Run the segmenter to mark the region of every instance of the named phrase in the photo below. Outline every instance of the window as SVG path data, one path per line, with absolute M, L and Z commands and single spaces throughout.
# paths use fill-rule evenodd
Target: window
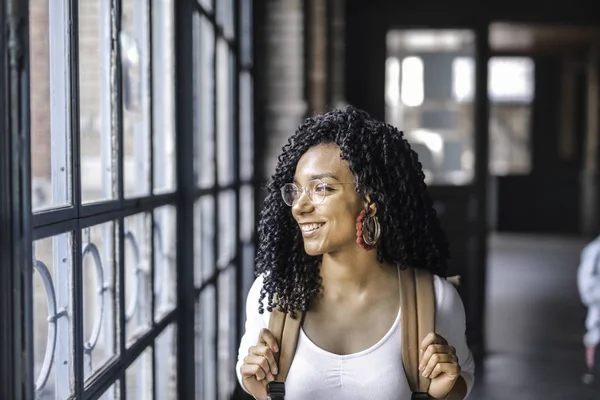
M 489 123 L 490 141 L 490 172 L 494 175 L 523 174 L 529 173 L 531 169 L 530 129 L 531 105 L 534 95 L 534 63 L 531 58 L 523 57 L 494 57 L 489 60 L 488 87 L 488 95 L 490 102 L 490 119 Z M 472 102 L 474 90 L 474 66 L 473 59 L 469 57 L 458 57 L 453 60 L 453 95 L 456 101 L 463 103 Z
M 243 256 L 245 250 L 254 248 L 254 236 L 247 231 L 254 228 L 254 168 L 253 91 L 251 35 L 252 2 L 248 0 L 237 2 L 225 0 L 214 3 L 217 10 L 207 7 L 207 1 L 198 5 L 192 21 L 194 76 L 193 88 L 195 173 L 196 191 L 194 206 L 194 279 L 195 293 L 195 398 L 218 399 L 230 399 L 236 380 L 234 368 L 237 357 L 237 347 L 241 332 L 242 315 L 236 310 L 243 310 L 243 298 L 239 294 L 247 291 L 248 275 L 253 276 L 253 255 L 250 264 Z
M 14 326 L 16 349 L 32 356 L 22 361 L 30 384 L 22 386 L 15 371 L 17 397 L 42 399 L 91 398 L 174 399 L 195 397 L 230 399 L 236 380 L 234 368 L 241 328 L 241 293 L 252 279 L 254 243 L 254 156 L 251 0 L 204 1 L 184 4 L 172 0 L 60 1 L 34 0 L 29 2 L 28 34 L 20 38 L 29 41 L 29 61 L 20 66 L 29 95 L 8 119 L 22 121 L 31 116 L 28 157 L 14 157 L 14 164 L 0 164 L 0 185 L 21 198 L 27 209 L 15 224 L 22 228 L 21 235 L 9 249 L 12 258 L 23 250 L 22 263 L 12 264 L 3 257 L 0 269 L 25 277 L 22 285 L 3 281 L 3 288 L 19 288 L 15 298 L 23 299 L 22 309 L 17 307 L 8 326 Z M 182 113 L 193 122 L 193 132 L 183 132 L 180 140 L 189 140 L 190 154 L 176 146 L 176 114 L 183 98 L 176 89 L 176 57 L 185 45 L 176 40 L 177 18 L 184 18 L 181 8 L 194 7 L 189 40 L 193 107 Z M 188 349 L 196 368 L 192 376 L 178 367 Z M 177 187 L 179 171 L 193 171 L 192 184 L 185 188 Z M 193 296 L 180 295 L 181 276 L 189 272 L 194 279 L 188 286 Z M 181 258 L 181 240 L 189 240 L 194 266 Z M 0 140 L 0 162 L 10 154 L 5 142 Z M 9 187 L 4 173 L 21 180 Z M 2 209 L 19 206 L 0 199 Z M 21 185 L 31 185 L 32 190 L 16 193 Z M 189 215 L 181 217 L 189 205 L 195 205 Z M 20 139 L 16 130 L 10 133 L 11 140 Z M 179 233 L 190 232 L 188 239 Z
M 422 58 L 411 56 L 404 58 L 402 61 L 401 76 L 401 99 L 405 106 L 416 107 L 422 104 L 424 99 L 423 64 Z
M 489 62 L 488 85 L 489 98 L 492 103 L 532 103 L 534 91 L 533 79 L 534 65 L 532 59 L 525 57 L 492 57 Z M 474 62 L 472 57 L 456 57 L 453 61 L 453 95 L 456 101 L 465 102 L 469 102 L 473 101 L 474 89 Z
M 413 150 L 417 153 L 425 175 L 426 182 L 430 185 L 465 185 L 471 183 L 473 179 L 474 154 L 473 149 L 473 110 L 471 105 L 462 100 L 465 90 L 472 90 L 474 82 L 474 74 L 453 73 L 457 68 L 462 71 L 462 59 L 456 60 L 455 54 L 472 54 L 474 50 L 475 36 L 473 31 L 464 30 L 394 29 L 387 32 L 386 40 L 387 50 L 385 91 L 386 97 L 386 121 L 403 131 Z
M 69 20 L 71 2 L 52 2 L 35 0 L 30 3 L 30 57 L 37 67 L 31 69 L 30 108 L 34 123 L 31 134 L 32 246 L 31 309 L 27 310 L 26 329 L 33 331 L 33 388 L 36 398 L 47 399 L 77 397 L 100 391 L 105 399 L 119 398 L 122 389 L 132 398 L 153 398 L 154 387 L 166 399 L 175 397 L 175 364 L 160 364 L 161 374 L 154 372 L 154 358 L 173 359 L 176 355 L 177 312 L 172 294 L 175 281 L 174 268 L 175 217 L 173 93 L 173 1 L 123 0 L 119 21 L 112 2 L 79 1 L 71 31 Z M 152 67 L 161 74 L 160 79 L 151 79 Z M 119 370 L 132 359 L 124 375 Z M 153 137 L 155 143 L 153 160 L 150 154 Z M 152 29 L 154 43 L 149 42 Z

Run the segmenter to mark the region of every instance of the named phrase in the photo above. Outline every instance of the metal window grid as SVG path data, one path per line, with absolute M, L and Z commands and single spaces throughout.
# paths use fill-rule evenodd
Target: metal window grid
M 242 272 L 242 252 L 253 246 L 254 236 L 241 238 L 241 191 L 243 187 L 256 191 L 254 173 L 240 177 L 240 157 L 252 158 L 253 148 L 240 148 L 240 75 L 252 77 L 253 69 L 247 47 L 248 21 L 241 13 L 252 13 L 251 0 L 215 1 L 208 9 L 192 1 L 174 2 L 175 112 L 176 191 L 156 194 L 153 188 L 161 168 L 155 169 L 155 161 L 164 162 L 154 151 L 155 140 L 162 144 L 161 132 L 155 126 L 154 111 L 161 95 L 153 93 L 155 74 L 165 74 L 162 65 L 153 61 L 154 9 L 170 2 L 163 0 L 136 0 L 147 23 L 141 28 L 147 39 L 148 76 L 142 74 L 150 103 L 146 107 L 148 136 L 137 135 L 137 142 L 148 154 L 149 168 L 139 170 L 146 195 L 132 198 L 126 196 L 124 178 L 123 76 L 119 37 L 123 4 L 121 0 L 102 0 L 104 36 L 111 38 L 101 46 L 104 66 L 109 67 L 110 75 L 103 77 L 102 118 L 109 121 L 102 145 L 104 166 L 110 166 L 115 176 L 105 176 L 106 201 L 88 204 L 82 200 L 79 92 L 79 24 L 77 0 L 62 0 L 58 7 L 50 7 L 51 54 L 59 61 L 50 67 L 52 132 L 65 132 L 52 137 L 51 170 L 54 202 L 65 205 L 31 213 L 31 190 L 29 108 L 28 1 L 11 0 L 0 11 L 0 20 L 8 25 L 8 36 L 0 35 L 0 78 L 5 85 L 0 96 L 0 126 L 8 132 L 0 141 L 0 189 L 11 196 L 0 196 L 1 213 L 10 217 L 2 220 L 2 231 L 11 234 L 0 236 L 2 283 L 0 313 L 11 321 L 0 330 L 0 347 L 9 357 L 2 357 L 2 374 L 10 399 L 34 398 L 36 394 L 33 354 L 33 271 L 40 273 L 49 301 L 49 355 L 36 386 L 43 386 L 52 377 L 46 373 L 52 366 L 54 375 L 72 376 L 55 387 L 56 398 L 74 397 L 83 399 L 112 398 L 110 387 L 116 387 L 122 400 L 127 397 L 126 370 L 148 350 L 152 350 L 151 373 L 152 391 L 156 396 L 157 338 L 170 326 L 177 326 L 177 398 L 195 397 L 195 363 L 194 307 L 203 293 L 211 287 L 215 293 L 213 329 L 219 328 L 219 277 L 234 277 L 235 284 L 227 289 L 235 294 L 230 320 L 234 323 L 228 338 L 229 359 L 220 361 L 218 350 L 213 353 L 214 366 L 224 362 L 233 367 L 237 355 L 232 347 L 242 334 L 243 286 L 247 287 L 250 274 Z M 208 21 L 214 33 L 213 83 L 218 79 L 217 43 L 225 43 L 229 69 L 225 87 L 228 103 L 224 112 L 216 102 L 224 94 L 213 84 L 213 164 L 219 166 L 219 117 L 225 119 L 232 149 L 226 149 L 232 178 L 224 182 L 218 168 L 214 168 L 214 185 L 198 188 L 194 174 L 193 88 L 188 84 L 196 73 L 191 56 L 193 47 L 192 20 L 194 12 Z M 135 307 L 125 302 L 125 245 L 138 243 L 126 224 L 126 218 L 137 214 L 150 215 L 149 241 L 150 326 L 129 343 L 125 327 Z M 212 240 L 213 255 L 220 254 L 222 241 L 218 230 L 221 214 L 220 194 L 233 193 L 234 251 L 199 285 L 194 285 L 194 240 L 194 203 L 202 197 L 213 197 L 215 234 Z M 171 205 L 176 211 L 176 304 L 170 311 L 155 319 L 155 291 L 157 243 L 163 243 L 155 211 Z M 83 257 L 94 258 L 99 283 L 100 325 L 104 324 L 106 346 L 114 348 L 116 355 L 97 371 L 86 371 L 86 344 L 90 352 L 93 346 L 84 335 Z M 116 257 L 114 283 L 104 276 L 103 256 L 89 237 L 89 228 L 106 223 L 115 224 L 111 232 L 104 232 L 109 253 Z M 54 243 L 52 259 L 55 264 L 71 258 L 71 270 L 59 270 L 51 278 L 47 264 L 35 258 L 35 241 L 51 237 Z M 111 317 L 103 294 L 110 291 L 117 305 L 116 316 Z M 72 362 L 59 364 L 55 360 L 72 357 Z M 224 381 L 214 373 L 214 386 Z M 213 346 L 220 347 L 217 334 Z M 65 309 L 59 306 L 65 302 L 71 305 Z M 228 380 L 235 377 L 232 367 Z M 111 339 L 113 329 L 119 335 Z

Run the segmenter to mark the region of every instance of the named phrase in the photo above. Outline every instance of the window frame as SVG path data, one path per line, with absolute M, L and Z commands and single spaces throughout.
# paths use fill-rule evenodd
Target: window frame
M 34 398 L 33 335 L 33 287 L 32 282 L 34 241 L 66 234 L 71 235 L 70 299 L 72 352 L 72 393 L 74 398 L 89 399 L 98 398 L 115 385 L 125 398 L 127 369 L 148 350 L 152 351 L 152 375 L 156 374 L 157 340 L 169 327 L 176 327 L 177 359 L 177 398 L 193 398 L 195 390 L 194 358 L 194 306 L 207 288 L 214 286 L 217 301 L 212 306 L 215 312 L 215 326 L 224 325 L 219 319 L 219 276 L 225 276 L 231 283 L 227 290 L 235 296 L 229 301 L 231 314 L 226 325 L 234 322 L 228 341 L 230 346 L 240 340 L 243 321 L 244 288 L 249 287 L 250 265 L 242 260 L 242 252 L 254 248 L 254 234 L 241 238 L 241 187 L 254 198 L 257 190 L 254 149 L 240 149 L 240 79 L 244 73 L 250 78 L 249 113 L 253 117 L 253 67 L 251 61 L 243 61 L 240 37 L 242 6 L 252 14 L 254 4 L 249 0 L 230 0 L 231 7 L 220 20 L 229 22 L 228 28 L 217 22 L 222 2 L 206 8 L 192 1 L 174 2 L 173 46 L 175 65 L 174 123 L 176 164 L 175 184 L 171 191 L 154 193 L 154 105 L 148 107 L 149 143 L 148 194 L 129 198 L 124 194 L 123 87 L 118 35 L 111 35 L 111 104 L 112 134 L 116 135 L 116 195 L 112 199 L 91 203 L 82 202 L 79 99 L 78 0 L 62 0 L 63 7 L 51 11 L 64 36 L 64 65 L 57 65 L 55 71 L 66 68 L 65 82 L 51 80 L 63 88 L 59 93 L 61 104 L 53 104 L 54 112 L 62 118 L 53 130 L 64 129 L 66 141 L 62 145 L 70 164 L 69 205 L 33 212 L 31 208 L 31 156 L 29 119 L 29 3 L 16 0 L 9 0 L 10 15 L 4 15 L 5 8 L 0 8 L 0 20 L 11 28 L 7 38 L 0 32 L 0 78 L 5 84 L 0 94 L 0 127 L 10 132 L 0 138 L 0 189 L 11 196 L 0 196 L 0 211 L 11 218 L 2 218 L 0 228 L 11 235 L 0 234 L 0 276 L 0 314 L 11 329 L 0 329 L 1 371 L 3 386 L 10 398 Z M 191 13 L 203 14 L 215 30 L 214 40 L 225 41 L 229 66 L 226 109 L 232 149 L 227 152 L 232 169 L 232 181 L 219 187 L 216 167 L 214 184 L 210 187 L 199 187 L 193 171 L 193 89 L 185 83 L 196 74 L 191 57 Z M 151 327 L 128 346 L 125 325 L 126 312 L 125 293 L 125 218 L 142 213 L 150 213 L 150 284 L 154 294 L 156 221 L 154 210 L 173 205 L 176 210 L 176 278 L 177 290 L 175 307 L 159 319 L 151 318 Z M 115 322 L 119 326 L 117 354 L 86 383 L 83 362 L 83 271 L 82 248 L 85 229 L 107 222 L 116 223 L 116 235 L 118 311 Z M 212 246 L 217 255 L 222 234 L 219 230 L 219 193 L 233 193 L 233 207 L 230 212 L 234 221 L 232 250 L 221 268 L 215 267 L 214 274 L 198 286 L 194 286 L 194 218 L 194 203 L 203 196 L 214 196 L 215 230 Z M 144 0 L 148 7 L 149 99 L 153 102 L 153 0 Z M 118 33 L 121 28 L 122 0 L 107 0 L 111 11 L 110 24 Z M 217 119 L 219 110 L 215 103 L 213 111 L 214 163 L 218 161 Z M 240 180 L 240 156 L 252 159 L 253 172 Z M 234 367 L 237 354 L 234 350 L 225 361 L 215 354 L 216 367 L 224 362 Z M 236 385 L 235 372 L 231 369 L 227 378 L 229 396 Z M 215 373 L 215 384 L 222 384 L 224 379 Z M 153 378 L 152 393 L 157 394 L 157 381 Z M 151 307 L 154 317 L 155 301 L 152 294 Z M 256 208 L 253 203 L 251 217 L 255 218 Z M 212 101 L 216 103 L 218 97 L 213 93 Z M 252 127 L 250 141 L 254 144 Z M 9 49 L 8 43 L 18 45 Z

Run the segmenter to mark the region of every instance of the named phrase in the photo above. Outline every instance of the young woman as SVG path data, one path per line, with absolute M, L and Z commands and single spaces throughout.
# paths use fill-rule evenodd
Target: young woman
M 429 334 L 420 345 L 423 355 L 421 370 L 423 375 L 432 378 L 428 395 L 435 399 L 464 399 L 473 386 L 474 361 L 465 339 L 465 313 L 461 299 L 452 284 L 443 279 L 447 270 L 448 245 L 426 190 L 423 173 L 416 154 L 396 128 L 373 119 L 363 111 L 350 107 L 310 118 L 300 126 L 284 148 L 269 186 L 259 225 L 259 245 L 256 263 L 258 276 L 248 294 L 245 333 L 241 341 L 236 371 L 242 387 L 257 399 L 267 399 L 266 387 L 278 372 L 274 354 L 279 350 L 277 340 L 267 328 L 271 311 L 276 307 L 283 312 L 303 311 L 304 315 L 295 355 L 285 384 L 286 400 L 353 399 L 394 400 L 410 399 L 411 393 L 403 368 L 401 354 L 399 268 L 423 268 L 434 274 L 434 289 L 436 300 L 436 331 Z

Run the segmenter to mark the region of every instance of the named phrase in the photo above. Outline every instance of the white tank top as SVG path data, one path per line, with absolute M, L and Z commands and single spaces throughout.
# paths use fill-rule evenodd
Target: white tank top
M 286 400 L 410 400 L 411 394 L 401 360 L 401 312 L 399 312 L 393 324 L 386 334 L 373 346 L 360 352 L 346 355 L 340 355 L 328 352 L 314 344 L 301 329 L 297 349 L 285 384 Z M 434 284 L 436 299 L 436 331 L 455 347 L 469 393 L 473 385 L 474 363 L 471 353 L 466 343 L 465 330 L 465 317 L 463 304 L 452 284 L 434 275 Z M 249 348 L 256 344 L 260 330 L 267 327 L 270 315 L 266 310 L 262 315 L 258 313 L 258 301 L 263 279 L 259 277 L 255 281 L 248 295 L 246 309 L 246 329 L 240 345 L 236 372 L 241 385 L 241 375 L 240 368 Z

